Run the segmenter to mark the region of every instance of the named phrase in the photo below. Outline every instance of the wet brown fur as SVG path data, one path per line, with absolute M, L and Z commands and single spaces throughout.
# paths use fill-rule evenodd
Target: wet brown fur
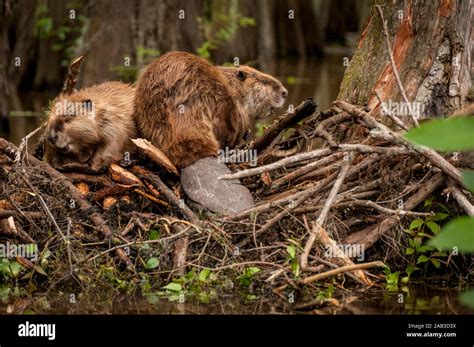
M 48 115 L 46 128 L 47 138 L 45 159 L 54 166 L 60 168 L 64 166 L 77 164 L 87 166 L 94 171 L 102 170 L 111 163 L 120 161 L 126 151 L 131 152 L 134 147 L 129 138 L 137 138 L 136 127 L 133 117 L 135 89 L 129 85 L 118 82 L 106 82 L 77 91 L 70 95 L 59 95 L 55 100 Z M 64 113 L 64 102 L 80 104 L 87 103 L 94 106 L 84 112 Z
M 234 147 L 239 143 L 245 131 L 255 118 L 262 118 L 271 114 L 274 109 L 283 105 L 287 92 L 280 82 L 271 76 L 246 66 L 235 68 L 213 66 L 206 60 L 191 54 L 182 52 L 170 52 L 151 63 L 145 70 L 138 81 L 135 100 L 136 104 L 135 114 L 139 135 L 150 140 L 159 148 L 163 150 L 178 167 L 183 168 L 202 158 L 216 155 L 219 148 Z

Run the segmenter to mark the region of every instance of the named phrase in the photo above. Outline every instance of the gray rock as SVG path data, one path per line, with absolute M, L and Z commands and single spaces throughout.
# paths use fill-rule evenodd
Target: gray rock
M 206 157 L 181 170 L 181 184 L 187 196 L 193 201 L 209 209 L 210 211 L 225 215 L 232 215 L 241 212 L 254 206 L 254 201 L 250 192 L 246 187 L 242 185 L 238 179 L 230 180 L 218 180 L 218 177 L 225 174 L 231 173 L 230 169 L 216 158 L 210 157 Z

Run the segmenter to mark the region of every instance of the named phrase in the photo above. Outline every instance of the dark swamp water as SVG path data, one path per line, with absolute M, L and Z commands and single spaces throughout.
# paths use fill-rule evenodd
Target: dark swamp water
M 211 299 L 204 302 L 197 299 L 189 298 L 173 301 L 153 296 L 145 297 L 139 294 L 124 295 L 112 290 L 95 294 L 79 295 L 72 300 L 66 293 L 52 291 L 45 293 L 23 294 L 24 290 L 0 284 L 0 314 L 19 313 L 40 314 L 38 313 L 69 314 L 93 313 L 98 314 L 466 314 L 473 313 L 459 303 L 458 296 L 461 291 L 459 287 L 424 283 L 415 283 L 393 292 L 381 288 L 373 289 L 363 292 L 336 290 L 333 297 L 338 299 L 320 307 L 297 308 L 302 304 L 298 297 L 292 302 L 267 292 L 258 294 L 251 300 L 236 290 L 228 292 L 222 291 Z M 330 54 L 319 60 L 287 60 L 269 64 L 267 71 L 272 73 L 285 83 L 289 91 L 289 104 L 297 105 L 307 98 L 312 97 L 317 101 L 319 110 L 326 110 L 337 96 L 340 83 L 344 74 L 343 57 L 348 54 Z M 0 134 L 18 145 L 23 137 L 38 126 L 41 121 L 41 109 L 48 105 L 48 99 L 39 92 L 25 97 L 30 98 L 25 104 L 31 105 L 31 115 L 23 116 L 14 113 L 10 120 L 10 134 Z M 13 294 L 20 291 L 21 295 Z

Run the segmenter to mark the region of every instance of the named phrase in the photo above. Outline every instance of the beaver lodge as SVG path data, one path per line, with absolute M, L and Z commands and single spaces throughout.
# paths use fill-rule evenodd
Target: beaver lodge
M 385 281 L 382 271 L 384 264 L 403 255 L 405 248 L 400 231 L 416 219 L 426 220 L 442 216 L 439 205 L 429 198 L 436 191 L 449 192 L 449 208 L 460 213 L 473 208 L 456 184 L 460 179 L 459 169 L 432 150 L 412 146 L 401 135 L 368 115 L 368 109 L 337 101 L 327 110 L 318 113 L 315 101 L 309 98 L 292 111 L 281 115 L 261 138 L 246 146 L 260 153 L 256 167 L 245 164 L 229 164 L 234 173 L 220 179 L 239 178 L 251 191 L 257 203 L 254 208 L 232 216 L 224 217 L 197 214 L 190 208 L 180 187 L 178 172 L 160 151 L 144 140 L 135 140 L 137 145 L 150 160 L 132 161 L 126 166 L 112 164 L 106 174 L 61 173 L 41 160 L 41 145 L 34 154 L 28 150 L 28 135 L 19 147 L 0 138 L 1 171 L 0 218 L 2 237 L 13 243 L 35 243 L 40 248 L 37 262 L 19 257 L 15 259 L 25 270 L 20 280 L 62 288 L 87 287 L 114 278 L 116 286 L 138 285 L 144 281 L 150 286 L 145 293 L 158 290 L 166 297 L 184 291 L 194 272 L 206 277 L 211 273 L 214 281 L 220 285 L 223 278 L 251 280 L 254 289 L 269 290 L 286 300 L 287 293 L 307 287 L 315 289 L 329 282 L 341 288 L 381 286 Z M 448 261 L 455 271 L 461 271 L 463 260 L 456 264 Z M 340 305 L 334 300 L 328 300 L 328 305 Z

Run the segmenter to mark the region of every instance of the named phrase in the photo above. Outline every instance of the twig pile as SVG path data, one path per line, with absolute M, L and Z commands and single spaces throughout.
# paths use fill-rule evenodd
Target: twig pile
M 145 272 L 162 284 L 189 268 L 209 268 L 216 272 L 235 270 L 240 274 L 243 268 L 252 266 L 261 268 L 260 278 L 278 287 L 276 293 L 290 285 L 306 284 L 342 273 L 364 285 L 372 285 L 366 269 L 383 265 L 380 261 L 357 264 L 338 245 L 359 245 L 364 252 L 382 239 L 386 242 L 385 253 L 373 252 L 373 258 L 380 259 L 396 255 L 401 234 L 396 231 L 415 217 L 432 215 L 432 211 L 416 212 L 416 207 L 432 193 L 446 185 L 464 210 L 472 214 L 471 196 L 461 188 L 459 170 L 438 153 L 426 148 L 412 146 L 399 134 L 367 114 L 367 110 L 344 102 L 337 102 L 328 110 L 314 115 L 316 104 L 310 98 L 292 111 L 282 115 L 258 141 L 248 144 L 247 149 L 258 149 L 258 166 L 251 168 L 244 164 L 232 164 L 236 172 L 220 179 L 240 178 L 253 193 L 258 205 L 250 210 L 228 217 L 199 215 L 191 209 L 180 188 L 177 172 L 161 153 L 156 153 L 145 141 L 136 143 L 156 163 L 126 167 L 112 165 L 108 174 L 93 176 L 75 173 L 63 174 L 29 154 L 25 145 L 19 149 L 4 139 L 0 139 L 0 175 L 2 179 L 0 197 L 0 236 L 17 243 L 37 243 L 43 252 L 46 248 L 54 255 L 46 271 L 55 284 L 72 277 L 82 285 L 87 282 L 83 278 L 96 278 L 99 267 L 114 265 L 114 270 L 126 277 L 136 277 L 147 268 L 147 258 L 160 258 L 159 266 Z M 295 268 L 288 251 L 290 245 L 295 246 L 302 276 L 295 276 Z M 36 269 L 41 263 L 41 256 L 38 265 L 23 258 L 18 261 L 27 268 Z

